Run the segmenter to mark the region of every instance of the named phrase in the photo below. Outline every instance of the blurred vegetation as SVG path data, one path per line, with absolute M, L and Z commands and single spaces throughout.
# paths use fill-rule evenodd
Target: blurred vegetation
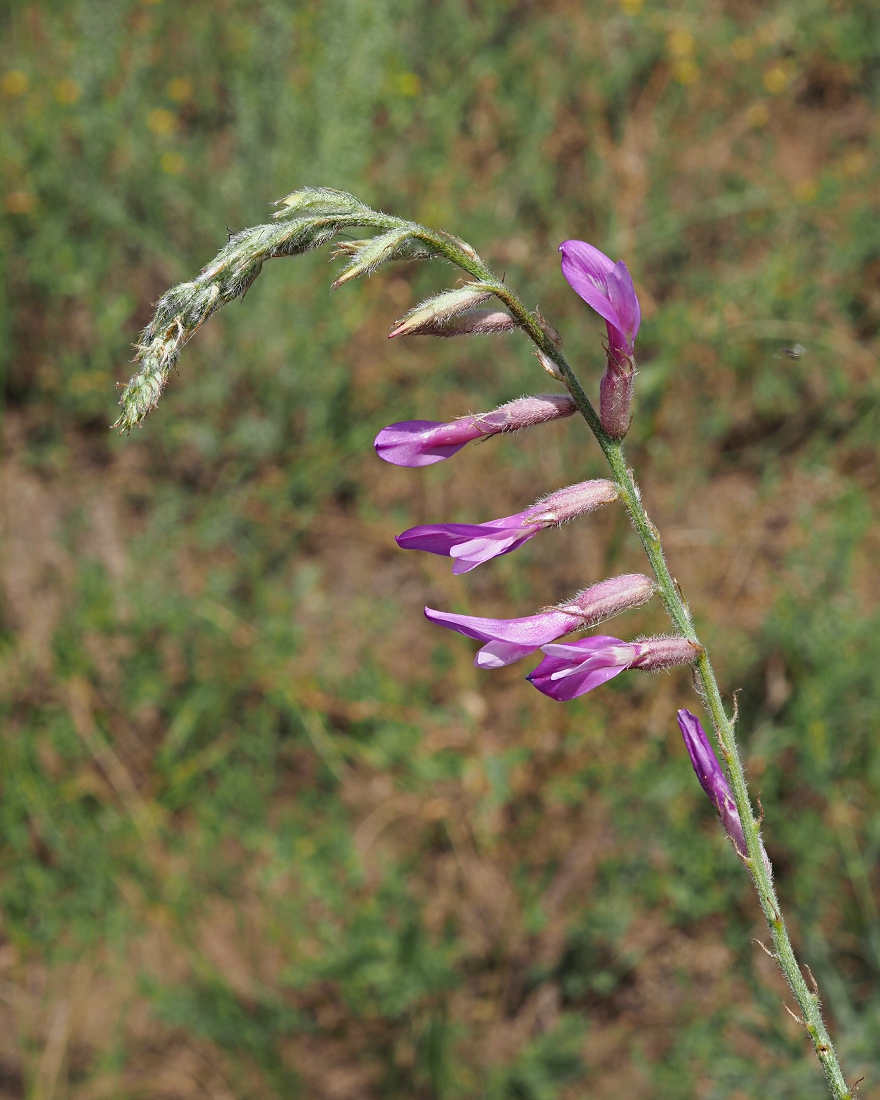
M 387 326 L 423 293 L 449 281 L 448 267 L 404 267 L 331 295 L 327 252 L 277 264 L 190 344 L 158 410 L 130 439 L 113 437 L 114 383 L 129 376 L 130 346 L 164 288 L 198 272 L 233 230 L 266 220 L 270 201 L 306 184 L 346 188 L 373 205 L 464 236 L 555 323 L 591 388 L 601 367 L 600 327 L 558 276 L 557 242 L 577 235 L 628 261 L 643 301 L 638 411 L 628 451 L 728 692 L 739 690 L 742 739 L 794 938 L 820 983 L 845 1067 L 867 1098 L 880 1098 L 880 703 L 877 558 L 880 277 L 880 9 L 868 0 L 787 2 L 404 0 L 11 1 L 0 10 L 0 362 L 2 390 L 0 689 L 2 696 L 0 1095 L 12 1097 L 261 1097 L 552 1100 L 580 1097 L 822 1097 L 824 1086 L 770 961 L 751 943 L 763 926 L 745 877 L 692 774 L 674 724 L 675 707 L 694 704 L 687 676 L 626 677 L 567 707 L 539 697 L 514 668 L 478 674 L 469 644 L 424 622 L 420 606 L 523 615 L 613 571 L 642 568 L 638 546 L 613 508 L 455 581 L 446 561 L 398 552 L 392 535 L 415 522 L 507 515 L 561 484 L 602 473 L 598 452 L 575 422 L 472 449 L 429 471 L 383 468 L 369 446 L 378 428 L 406 417 L 441 419 L 549 387 L 522 340 L 385 342 Z M 625 636 L 664 625 L 654 607 L 614 625 Z

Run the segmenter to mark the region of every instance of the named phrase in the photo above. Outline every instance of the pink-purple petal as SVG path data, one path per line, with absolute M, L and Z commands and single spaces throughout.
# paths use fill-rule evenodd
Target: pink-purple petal
M 619 261 L 608 281 L 609 293 L 611 301 L 619 319 L 621 330 L 626 337 L 631 350 L 640 324 L 640 307 L 631 276 L 624 262 Z
M 677 716 L 679 726 L 695 772 L 702 788 L 714 805 L 725 829 L 739 852 L 744 857 L 748 855 L 742 824 L 727 780 L 706 734 L 698 718 L 688 710 L 680 709 Z
M 614 262 L 587 242 L 569 240 L 560 245 L 559 250 L 562 254 L 562 273 L 577 294 L 593 309 L 606 320 L 611 350 L 632 356 L 634 348 L 634 342 L 640 323 L 640 308 L 631 276 L 623 261 Z
M 456 441 L 444 441 L 444 437 L 438 430 L 449 426 L 441 422 L 415 420 L 393 424 L 379 432 L 374 442 L 374 446 L 379 457 L 392 464 L 408 467 L 420 467 L 440 462 L 461 450 L 474 437 L 472 433 Z
M 505 641 L 531 646 L 533 650 L 580 626 L 580 620 L 575 616 L 556 610 L 525 617 L 509 619 L 496 619 L 442 612 L 426 607 L 425 615 L 431 621 L 482 642 Z
M 554 680 L 546 675 L 544 662 L 527 678 L 540 692 L 557 701 L 569 701 L 598 687 L 620 674 L 627 666 L 623 665 L 615 666 L 611 665 L 587 670 L 560 680 Z
M 522 531 L 516 532 L 499 530 L 493 534 L 483 532 L 481 536 L 455 546 L 450 552 L 450 557 L 454 558 L 453 573 L 458 574 L 468 571 L 480 564 L 513 551 L 534 536 L 537 531 L 534 527 L 531 531 Z
M 418 526 L 408 529 L 394 539 L 401 548 L 419 550 L 440 555 L 450 555 L 452 549 L 463 542 L 467 542 L 482 535 L 485 525 L 450 523 Z
M 563 275 L 578 295 L 596 312 L 610 324 L 622 330 L 623 325 L 613 304 L 610 299 L 606 284 L 601 288 L 597 287 L 593 279 L 566 262 L 563 257 L 562 269 Z
M 535 650 L 534 646 L 502 641 L 492 641 L 483 646 L 476 655 L 474 665 L 479 668 L 489 670 L 504 667 L 531 655 Z
M 594 636 L 571 643 L 545 645 L 542 649 L 545 654 L 544 661 L 526 678 L 541 692 L 558 701 L 568 701 L 590 691 L 613 678 L 630 666 L 638 653 L 638 645 L 608 636 Z
M 508 530 L 499 530 L 494 533 L 483 531 L 480 536 L 466 541 L 460 542 L 450 550 L 450 556 L 454 558 L 472 558 L 484 561 L 503 553 L 509 548 L 532 536 L 536 532 L 512 532 Z
M 568 642 L 559 642 L 547 643 L 543 648 L 543 652 L 549 656 L 568 662 L 582 662 L 589 659 L 594 659 L 611 653 L 629 662 L 636 658 L 639 648 L 637 643 L 628 643 L 613 636 L 593 635 Z
M 575 239 L 571 239 L 560 244 L 559 249 L 563 256 L 563 263 L 567 260 L 573 265 L 577 265 L 579 270 L 598 279 L 602 279 L 615 268 L 614 262 L 597 248 L 586 242 Z
M 418 550 L 453 557 L 453 573 L 458 575 L 471 570 L 484 562 L 511 552 L 530 539 L 541 529 L 540 525 L 528 525 L 529 512 L 523 512 L 507 517 L 503 517 L 484 524 L 435 524 L 411 528 L 395 538 L 401 548 Z
M 494 619 L 441 612 L 425 607 L 425 615 L 429 620 L 478 641 L 486 643 L 476 656 L 474 664 L 482 668 L 497 668 L 514 662 L 532 653 L 543 644 L 551 641 L 577 628 L 581 621 L 576 616 L 555 610 L 517 619 Z

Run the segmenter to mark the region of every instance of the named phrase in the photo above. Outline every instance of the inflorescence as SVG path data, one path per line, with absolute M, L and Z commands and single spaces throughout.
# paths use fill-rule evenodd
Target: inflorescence
M 778 961 L 799 1006 L 803 1023 L 836 1100 L 852 1100 L 821 1013 L 818 990 L 806 986 L 783 921 L 757 819 L 752 810 L 734 730 L 705 650 L 698 641 L 686 602 L 666 563 L 659 534 L 645 512 L 634 475 L 625 463 L 620 443 L 629 430 L 636 367 L 635 346 L 641 311 L 632 279 L 624 261 L 615 262 L 589 243 L 570 239 L 560 245 L 563 275 L 574 290 L 606 323 L 605 368 L 599 384 L 598 413 L 563 355 L 559 335 L 537 310 L 531 311 L 482 261 L 474 249 L 459 238 L 370 209 L 349 193 L 324 188 L 306 188 L 282 199 L 273 222 L 236 233 L 195 280 L 171 288 L 160 301 L 136 348 L 137 371 L 123 388 L 117 429 L 128 432 L 153 410 L 185 344 L 216 310 L 244 294 L 268 259 L 302 253 L 333 241 L 348 263 L 333 283 L 334 288 L 375 271 L 386 262 L 445 258 L 466 273 L 468 281 L 422 302 L 395 324 L 389 335 L 454 337 L 522 331 L 533 343 L 541 368 L 569 392 L 518 397 L 490 412 L 466 415 L 449 423 L 417 420 L 392 424 L 377 435 L 374 448 L 381 459 L 398 466 L 422 467 L 449 459 L 470 442 L 549 424 L 580 412 L 607 458 L 613 480 L 596 479 L 558 489 L 519 512 L 479 524 L 442 523 L 413 527 L 396 537 L 399 547 L 452 557 L 455 575 L 518 549 L 538 534 L 619 500 L 634 524 L 654 575 L 628 574 L 599 581 L 557 605 L 520 618 L 496 619 L 425 609 L 428 620 L 482 643 L 474 662 L 482 669 L 498 669 L 541 651 L 542 660 L 526 679 L 543 694 L 563 702 L 583 695 L 628 670 L 659 671 L 689 664 L 712 719 L 727 770 L 722 768 L 698 719 L 686 709 L 678 712 L 679 725 L 696 775 L 754 882 Z M 674 633 L 627 640 L 603 634 L 568 637 L 646 603 L 657 593 L 675 627 Z M 371 238 L 352 240 L 342 236 L 358 226 L 375 232 Z

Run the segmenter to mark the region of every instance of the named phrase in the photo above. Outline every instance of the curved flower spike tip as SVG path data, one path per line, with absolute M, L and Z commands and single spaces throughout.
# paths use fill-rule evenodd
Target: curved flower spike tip
M 693 662 L 699 654 L 699 647 L 682 637 L 657 637 L 634 642 L 626 642 L 610 636 L 596 636 L 567 643 L 545 644 L 541 649 L 546 655 L 543 661 L 527 678 L 539 691 L 559 701 L 568 701 L 592 690 L 630 668 L 637 668 L 647 671 L 656 671 Z
M 474 663 L 478 667 L 488 669 L 504 667 L 529 655 L 546 643 L 580 628 L 592 626 L 608 618 L 645 603 L 654 592 L 654 583 L 644 575 L 632 574 L 609 579 L 584 590 L 567 603 L 532 616 L 512 619 L 495 619 L 441 612 L 425 607 L 425 615 L 431 621 L 487 644 L 478 651 Z
M 410 421 L 397 423 L 383 429 L 376 437 L 374 444 L 378 456 L 392 464 L 409 467 L 427 466 L 450 457 L 471 441 L 496 434 L 510 432 L 573 415 L 576 409 L 573 399 L 567 395 L 536 395 L 516 399 L 491 412 L 467 416 L 448 423 L 427 421 Z
M 619 353 L 630 359 L 633 355 L 635 339 L 640 325 L 640 307 L 631 276 L 623 260 L 616 263 L 589 243 L 577 240 L 567 240 L 560 245 L 562 273 L 576 293 L 606 321 L 610 349 L 618 359 Z
M 678 724 L 691 760 L 692 765 L 702 788 L 714 805 L 727 832 L 741 856 L 748 857 L 742 825 L 729 785 L 705 732 L 698 718 L 686 709 L 680 709 L 677 715 Z
M 584 515 L 618 498 L 618 491 L 610 480 L 597 479 L 580 483 L 554 492 L 524 511 L 480 524 L 438 524 L 413 527 L 395 538 L 400 548 L 421 550 L 454 558 L 453 573 L 457 575 L 470 571 L 484 562 L 517 549 L 545 528 L 557 526 L 575 517 Z

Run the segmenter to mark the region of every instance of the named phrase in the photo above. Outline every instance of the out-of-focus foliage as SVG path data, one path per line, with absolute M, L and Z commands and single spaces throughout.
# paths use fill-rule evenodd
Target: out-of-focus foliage
M 534 540 L 520 552 L 454 580 L 447 561 L 397 551 L 392 536 L 412 523 L 509 515 L 556 486 L 603 473 L 597 450 L 574 421 L 471 449 L 428 471 L 382 467 L 369 444 L 394 419 L 449 417 L 551 386 L 520 339 L 385 341 L 387 326 L 425 293 L 448 285 L 451 268 L 405 266 L 331 294 L 327 252 L 269 265 L 248 295 L 199 332 L 146 427 L 125 440 L 107 432 L 134 338 L 164 288 L 198 272 L 233 230 L 266 220 L 271 200 L 305 184 L 347 188 L 372 205 L 462 235 L 553 321 L 591 390 L 601 369 L 601 327 L 558 276 L 557 242 L 577 235 L 628 261 L 643 301 L 638 408 L 628 452 L 728 691 L 739 689 L 740 729 L 795 940 L 820 983 L 844 1063 L 866 1097 L 880 1098 L 880 706 L 877 556 L 880 12 L 870 1 L 733 3 L 278 0 L 65 0 L 43 5 L 13 1 L 0 11 L 0 352 L 4 392 L 0 532 L 2 718 L 0 1092 L 3 1096 L 347 1098 L 820 1097 L 824 1087 L 771 962 L 751 942 L 762 924 L 744 874 L 693 777 L 674 724 L 675 707 L 694 704 L 687 676 L 626 677 L 566 707 L 537 696 L 519 667 L 477 674 L 468 643 L 424 622 L 420 606 L 523 615 L 615 571 L 643 568 L 636 543 L 615 509 Z M 654 607 L 613 625 L 624 637 L 664 626 Z

